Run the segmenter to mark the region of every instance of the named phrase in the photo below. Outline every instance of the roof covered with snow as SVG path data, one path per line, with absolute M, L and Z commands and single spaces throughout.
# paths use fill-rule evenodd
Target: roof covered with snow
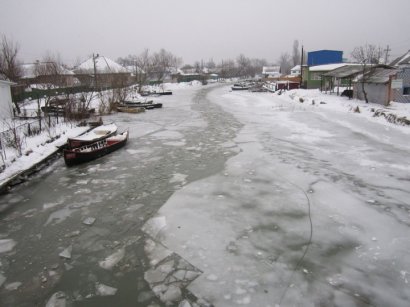
M 291 67 L 291 71 L 300 71 L 301 70 L 301 66 L 299 65 L 294 66 L 292 69 Z
M 20 65 L 22 72 L 22 77 L 23 79 L 27 79 L 34 78 L 38 76 L 43 72 L 47 71 L 47 65 L 55 65 L 55 70 L 52 71 L 56 71 L 58 75 L 75 75 L 72 71 L 65 68 L 61 65 L 54 63 L 49 62 L 47 63 L 41 62 L 37 62 L 35 63 L 30 63 L 22 64 Z M 53 73 L 48 73 L 49 76 Z
M 98 73 L 127 73 L 127 71 L 124 67 L 112 60 L 104 56 L 99 56 L 95 58 L 95 64 L 97 72 Z M 94 62 L 92 57 L 87 60 L 73 70 L 77 73 L 89 73 L 93 74 L 94 72 Z
M 264 66 L 262 69 L 262 73 L 265 74 L 279 73 L 280 71 L 280 66 L 276 65 L 277 66 Z
M 345 63 L 338 63 L 336 64 L 327 64 L 323 65 L 311 66 L 309 67 L 309 71 L 317 72 L 318 71 L 329 71 L 348 65 Z

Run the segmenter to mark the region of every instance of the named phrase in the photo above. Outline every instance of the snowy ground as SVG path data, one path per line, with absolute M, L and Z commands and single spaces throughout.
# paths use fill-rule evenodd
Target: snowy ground
M 405 141 L 409 138 L 410 128 L 394 125 L 381 118 L 373 118 L 371 108 L 381 108 L 381 106 L 321 94 L 317 91 L 297 90 L 281 95 L 229 92 L 227 87 L 212 92 L 208 98 L 235 116 L 244 126 L 237 137 L 225 146 L 239 149 L 239 154 L 229 159 L 224 167 L 218 174 L 190 184 L 174 194 L 147 225 L 150 235 L 203 272 L 188 288 L 194 294 L 217 306 L 319 306 L 365 306 L 369 305 L 390 306 L 407 306 L 410 298 L 410 286 L 408 282 L 410 271 L 410 239 L 406 236 L 410 223 L 409 189 L 410 185 L 410 144 Z M 408 105 L 393 104 L 390 108 L 408 115 Z M 352 113 L 357 104 L 363 112 Z M 302 104 L 298 97 L 305 97 Z

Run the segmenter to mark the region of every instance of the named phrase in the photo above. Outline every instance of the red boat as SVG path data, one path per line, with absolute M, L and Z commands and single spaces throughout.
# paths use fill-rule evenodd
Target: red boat
M 112 124 L 101 125 L 95 128 L 84 134 L 74 138 L 69 138 L 67 142 L 69 150 L 70 149 L 77 148 L 83 146 L 88 145 L 112 136 L 116 134 L 118 128 L 115 124 L 111 123 Z
M 98 158 L 110 153 L 124 146 L 128 139 L 129 134 L 128 129 L 121 134 L 109 137 L 91 144 L 72 149 L 66 149 L 63 151 L 64 155 L 64 159 L 67 166 L 71 166 L 82 163 L 91 161 Z

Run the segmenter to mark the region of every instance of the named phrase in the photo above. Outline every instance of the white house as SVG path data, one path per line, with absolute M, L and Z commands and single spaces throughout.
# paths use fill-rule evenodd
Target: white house
M 289 74 L 293 77 L 300 76 L 301 74 L 301 66 L 299 65 L 297 65 L 291 69 L 291 74 Z
M 262 69 L 262 74 L 264 78 L 279 78 L 281 75 L 280 70 L 280 66 L 276 65 L 278 66 L 264 66 Z
M 13 107 L 11 93 L 11 85 L 15 83 L 3 80 L 0 80 L 0 121 L 4 120 L 5 119 L 9 119 L 13 117 Z

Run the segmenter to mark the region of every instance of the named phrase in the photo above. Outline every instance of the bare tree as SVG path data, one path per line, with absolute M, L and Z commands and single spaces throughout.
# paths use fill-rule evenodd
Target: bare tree
M 182 64 L 182 59 L 177 57 L 170 52 L 165 50 L 166 49 L 162 49 L 158 52 L 153 54 L 152 58 L 154 69 L 154 71 L 153 71 L 156 75 L 157 81 L 162 82 L 167 74 L 170 73 L 173 68 L 177 68 L 178 66 Z
M 49 93 L 45 97 L 45 105 L 48 107 L 52 99 L 51 90 L 57 87 L 61 86 L 65 86 L 62 75 L 64 70 L 60 54 L 52 54 L 48 51 L 42 58 L 41 62 L 37 61 L 34 65 L 34 74 L 36 78 L 37 86 L 40 89 L 45 90 Z
M 147 82 L 148 77 L 151 73 L 153 69 L 153 61 L 149 51 L 149 49 L 145 49 L 139 56 L 135 57 L 134 67 L 135 69 L 136 82 L 138 83 L 138 92 L 140 93 L 142 89 L 142 88 Z
M 292 52 L 292 60 L 293 66 L 299 65 L 301 60 L 301 54 L 299 50 L 299 42 L 298 40 L 294 40 Z
M 285 52 L 287 53 L 282 53 L 279 58 L 278 63 L 280 67 L 282 75 L 283 74 L 289 74 L 292 67 L 291 57 L 290 57 L 289 53 Z
M 371 44 L 367 44 L 363 46 L 356 47 L 351 54 L 351 55 L 356 61 L 362 65 L 362 76 L 360 81 L 362 86 L 363 93 L 366 103 L 368 103 L 368 99 L 366 90 L 365 86 L 370 76 L 375 69 L 377 64 L 379 64 L 382 58 L 383 53 L 381 47 L 377 47 Z
M 219 66 L 220 72 L 220 76 L 223 78 L 231 78 L 235 76 L 236 74 L 237 69 L 236 68 L 235 63 L 233 60 L 229 59 L 227 60 L 222 60 L 220 65 Z
M 2 74 L 12 81 L 17 82 L 20 78 L 22 74 L 22 71 L 17 57 L 19 49 L 19 45 L 6 37 L 4 34 L 1 39 L 0 46 L 0 74 Z
M 252 75 L 254 76 L 261 73 L 264 66 L 268 66 L 268 63 L 266 59 L 260 59 L 256 58 L 251 60 L 251 67 Z
M 251 60 L 242 54 L 241 54 L 237 57 L 236 62 L 238 70 L 238 76 L 243 77 L 250 77 L 252 76 L 251 61 Z

